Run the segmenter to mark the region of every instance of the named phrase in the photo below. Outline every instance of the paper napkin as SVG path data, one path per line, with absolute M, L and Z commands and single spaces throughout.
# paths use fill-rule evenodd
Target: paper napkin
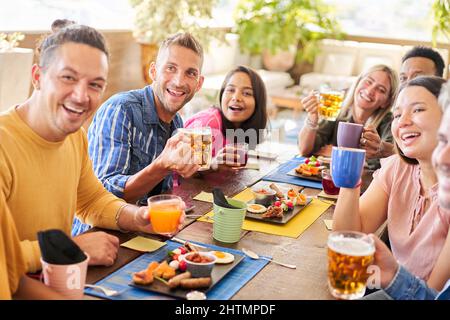
M 121 244 L 122 247 L 126 247 L 137 251 L 144 252 L 152 252 L 157 250 L 163 246 L 167 243 L 139 236 L 136 237 L 126 242 Z

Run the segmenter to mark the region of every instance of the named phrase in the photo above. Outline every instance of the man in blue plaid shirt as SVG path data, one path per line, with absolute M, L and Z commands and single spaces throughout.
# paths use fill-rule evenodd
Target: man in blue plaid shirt
M 173 135 L 177 128 L 183 127 L 182 119 L 177 113 L 200 89 L 204 79 L 201 73 L 203 58 L 203 50 L 197 40 L 187 33 L 179 33 L 165 40 L 160 47 L 156 61 L 151 64 L 149 73 L 154 83 L 141 89 L 124 92 L 114 95 L 103 104 L 96 113 L 88 132 L 89 146 L 89 153 L 96 174 L 107 190 L 129 202 L 144 202 L 149 195 L 158 194 L 172 187 L 172 173 L 176 172 L 183 177 L 189 177 L 197 171 L 199 166 L 189 161 L 190 140 L 180 134 Z M 71 233 L 77 233 L 86 230 L 87 226 L 81 226 L 77 220 Z

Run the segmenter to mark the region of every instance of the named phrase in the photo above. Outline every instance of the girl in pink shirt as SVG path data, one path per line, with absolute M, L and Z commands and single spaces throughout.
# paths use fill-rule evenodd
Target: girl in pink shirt
M 228 142 L 248 142 L 252 150 L 261 140 L 260 133 L 266 127 L 267 119 L 267 97 L 264 83 L 257 72 L 248 67 L 242 66 L 238 66 L 227 74 L 221 87 L 219 95 L 220 107 L 211 107 L 194 115 L 185 122 L 185 128 L 208 127 L 212 128 L 213 142 L 213 148 L 212 152 L 213 156 Z
M 437 197 L 437 178 L 432 166 L 431 154 L 437 145 L 437 131 L 443 112 L 437 101 L 444 80 L 437 77 L 420 77 L 412 80 L 402 87 L 393 109 L 394 116 L 392 131 L 398 153 L 382 161 L 382 166 L 374 175 L 374 179 L 365 193 L 360 197 L 360 188 L 341 188 L 334 215 L 333 230 L 354 230 L 370 233 L 374 232 L 387 220 L 392 252 L 397 260 L 415 275 L 427 280 L 430 286 L 439 289 L 443 286 L 442 280 L 432 272 L 437 259 L 445 242 L 450 223 L 450 212 L 440 206 Z

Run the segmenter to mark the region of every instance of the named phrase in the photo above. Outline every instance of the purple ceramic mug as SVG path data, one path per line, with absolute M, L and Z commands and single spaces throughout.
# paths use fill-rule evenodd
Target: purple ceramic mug
M 363 124 L 358 124 L 347 122 L 339 122 L 338 126 L 337 135 L 337 147 L 356 148 L 360 148 L 360 141 L 361 135 L 363 131 Z

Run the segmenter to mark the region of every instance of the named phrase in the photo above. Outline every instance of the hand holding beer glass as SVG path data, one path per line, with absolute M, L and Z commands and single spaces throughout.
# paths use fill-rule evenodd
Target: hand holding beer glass
M 216 159 L 218 163 L 226 165 L 236 169 L 242 168 L 246 166 L 248 159 L 248 155 L 249 145 L 246 143 L 228 143 L 220 150 L 216 156 Z
M 178 230 L 181 220 L 183 213 L 184 208 L 184 204 L 181 198 L 177 196 L 168 194 L 166 195 L 158 195 L 148 198 L 148 206 L 150 221 L 153 229 L 156 233 L 168 236 L 175 234 Z
M 321 91 L 318 95 L 319 105 L 318 107 L 319 119 L 323 119 L 331 121 L 335 121 L 340 111 L 344 96 L 343 92 L 339 91 Z
M 188 136 L 190 140 L 192 156 L 193 163 L 200 165 L 199 171 L 209 170 L 212 158 L 212 133 L 210 127 L 200 127 L 198 128 L 183 128 L 179 129 L 182 133 Z
M 364 296 L 366 288 L 366 282 L 369 276 L 367 269 L 369 265 L 373 262 L 375 250 L 375 245 L 373 239 L 364 233 L 351 231 L 335 231 L 330 234 L 328 238 L 328 283 L 331 294 L 338 299 L 357 299 Z

